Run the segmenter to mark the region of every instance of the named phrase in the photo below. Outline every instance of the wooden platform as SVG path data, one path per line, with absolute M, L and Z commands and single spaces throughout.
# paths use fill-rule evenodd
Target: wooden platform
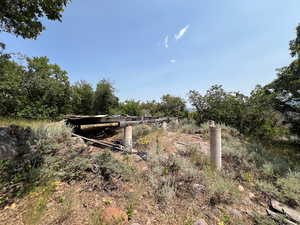
M 106 115 L 84 116 L 73 115 L 69 115 L 65 117 L 66 123 L 75 126 L 87 125 L 91 125 L 102 124 L 105 128 L 105 126 L 112 127 L 124 127 L 129 125 L 133 125 L 147 123 L 160 123 L 165 121 L 168 122 L 173 119 L 172 118 L 166 117 L 145 117 L 129 116 L 111 115 L 113 116 Z

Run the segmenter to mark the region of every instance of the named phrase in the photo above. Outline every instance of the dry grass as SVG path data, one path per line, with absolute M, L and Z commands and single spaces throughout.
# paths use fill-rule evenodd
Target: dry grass
M 11 125 L 17 125 L 23 127 L 28 127 L 35 128 L 47 125 L 51 123 L 51 121 L 45 120 L 30 120 L 22 119 L 4 118 L 0 118 L 0 127 L 3 127 Z

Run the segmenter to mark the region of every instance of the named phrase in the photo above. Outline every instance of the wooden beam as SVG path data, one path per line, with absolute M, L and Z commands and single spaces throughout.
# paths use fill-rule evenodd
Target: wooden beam
M 272 201 L 271 199 L 271 204 L 272 208 L 273 208 L 278 211 L 282 213 L 287 215 L 288 218 L 298 223 L 300 223 L 300 212 L 297 211 L 277 201 L 273 199 Z

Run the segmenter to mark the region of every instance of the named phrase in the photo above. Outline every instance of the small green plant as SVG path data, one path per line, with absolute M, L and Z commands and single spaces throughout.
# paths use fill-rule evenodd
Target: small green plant
M 206 188 L 206 193 L 208 197 L 209 203 L 212 205 L 216 205 L 221 203 L 230 204 L 236 202 L 241 198 L 241 194 L 238 188 L 236 187 L 238 186 L 232 179 L 212 170 L 209 168 L 205 168 L 202 172 L 202 182 Z
M 27 210 L 23 218 L 26 225 L 35 225 L 39 224 L 40 221 L 44 215 L 48 201 L 54 192 L 55 191 L 56 183 L 54 182 L 49 182 L 45 184 L 45 185 L 37 187 L 31 194 L 31 198 L 29 202 L 28 200 Z
M 251 218 L 254 223 L 254 225 L 277 225 L 282 223 L 278 223 L 271 218 L 271 217 L 267 215 L 262 215 L 257 213 L 253 213 L 255 214 L 250 215 Z
M 129 220 L 132 219 L 132 218 L 134 214 L 134 208 L 133 204 L 129 204 L 126 208 L 126 213 L 128 217 Z
M 93 209 L 89 214 L 89 224 L 92 225 L 106 225 L 103 222 L 101 210 L 100 208 L 95 208 L 97 209 Z
M 55 220 L 54 224 L 63 224 L 63 222 L 69 218 L 72 213 L 73 209 L 72 210 L 73 202 L 73 197 L 72 192 L 69 192 L 65 194 L 65 196 L 60 198 L 60 204 L 57 209 L 57 216 Z
M 94 173 L 95 173 L 103 177 L 103 179 L 107 181 L 111 181 L 112 179 L 113 178 L 122 179 L 126 181 L 130 180 L 131 176 L 133 172 L 133 168 L 129 166 L 114 158 L 110 152 L 106 151 L 106 152 L 98 154 L 95 158 L 94 160 L 95 168 L 93 169 Z

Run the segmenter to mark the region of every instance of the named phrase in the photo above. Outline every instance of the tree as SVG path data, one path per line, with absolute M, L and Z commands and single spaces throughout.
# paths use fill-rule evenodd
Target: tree
M 41 119 L 54 119 L 65 113 L 69 112 L 70 92 L 70 87 L 66 71 L 61 70 L 59 66 L 55 64 L 49 64 L 49 59 L 45 57 L 26 58 L 27 65 L 23 66 L 19 65 L 10 59 L 5 57 L 0 57 L 0 104 L 1 108 L 0 115 L 4 116 L 30 118 Z
M 236 124 L 241 120 L 241 116 L 245 110 L 246 105 L 247 97 L 240 93 L 236 92 L 225 92 L 221 85 L 213 85 L 207 92 L 203 97 L 199 92 L 195 91 L 190 91 L 189 95 L 189 99 L 191 103 L 196 109 L 198 113 L 197 119 L 200 124 L 209 120 L 213 120 L 220 123 L 224 123 L 236 127 L 240 125 Z
M 278 70 L 277 75 L 279 77 L 265 87 L 274 95 L 274 107 L 278 110 L 284 114 L 286 120 L 291 126 L 291 131 L 299 135 L 300 135 L 300 23 L 296 29 L 296 39 L 292 40 L 289 47 L 291 56 L 294 59 L 291 64 Z
M 94 92 L 92 86 L 87 82 L 82 80 L 80 81 L 75 83 L 72 87 L 72 113 L 73 113 L 81 115 L 89 115 L 93 114 L 93 104 Z
M 141 116 L 143 115 L 142 106 L 141 108 L 141 103 L 139 101 L 131 100 L 126 100 L 125 102 L 120 104 L 120 111 L 123 115 L 124 114 L 131 116 Z
M 94 102 L 93 107 L 94 105 L 94 111 L 98 114 L 108 114 L 112 112 L 110 111 L 118 106 L 118 104 L 119 100 L 117 96 L 115 96 L 115 89 L 112 85 L 112 83 L 107 80 L 104 79 L 99 82 L 98 82 L 94 97 Z
M 183 117 L 186 113 L 187 112 L 186 108 L 186 104 L 184 100 L 182 98 L 174 96 L 167 94 L 168 95 L 163 95 L 161 99 L 161 106 L 160 104 L 161 110 L 165 116 L 176 117 Z
M 159 103 L 154 100 L 153 101 L 149 101 L 141 103 L 142 113 L 145 117 L 146 116 L 158 117 L 163 115 L 161 111 L 161 107 L 160 103 Z
M 1 53 L 0 56 L 0 116 L 16 116 L 17 112 L 21 109 L 23 105 L 22 102 L 24 102 L 26 97 L 23 93 L 22 82 L 22 78 L 24 74 L 24 68 L 13 61 L 11 59 L 9 54 L 5 54 Z
M 43 17 L 47 17 L 50 20 L 56 20 L 61 21 L 62 15 L 64 8 L 71 0 L 57 0 L 53 1 L 49 0 L 1 0 L 0 15 L 0 32 L 8 32 L 16 35 L 25 38 L 35 39 L 45 28 L 41 21 Z
M 69 82 L 67 72 L 63 70 L 56 64 L 50 64 L 48 57 L 36 57 L 32 58 L 27 58 L 27 64 L 22 81 L 23 94 L 27 97 L 27 101 L 23 103 L 24 107 L 18 113 L 19 116 L 30 118 L 56 118 L 63 114 L 69 113 L 70 109 L 70 103 L 71 91 Z
M 244 95 L 238 92 L 226 92 L 220 85 L 213 85 L 203 97 L 198 91 L 190 91 L 189 95 L 189 99 L 192 105 L 196 108 L 197 112 L 196 119 L 198 123 L 202 123 L 211 120 L 231 126 L 237 129 L 244 134 L 261 138 L 267 138 L 281 135 L 284 131 L 281 125 L 281 116 L 272 106 L 272 98 L 264 87 L 258 86 L 252 92 L 250 97 Z

